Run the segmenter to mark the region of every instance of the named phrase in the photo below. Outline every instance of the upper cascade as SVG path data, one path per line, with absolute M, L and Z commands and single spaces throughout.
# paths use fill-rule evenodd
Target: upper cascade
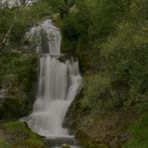
M 37 53 L 47 54 L 54 55 L 52 56 L 60 55 L 61 36 L 61 34 L 59 30 L 59 29 L 54 26 L 53 25 L 50 19 L 49 19 L 45 21 L 44 22 L 39 24 L 39 25 L 33 27 L 30 31 L 26 33 L 26 38 L 30 40 L 28 41 L 31 41 L 31 45 L 32 43 L 34 49 L 35 49 Z

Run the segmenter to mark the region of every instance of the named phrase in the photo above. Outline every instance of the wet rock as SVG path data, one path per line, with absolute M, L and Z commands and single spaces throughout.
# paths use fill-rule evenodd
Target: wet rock
M 70 146 L 66 144 L 64 144 L 60 147 L 63 148 L 70 148 Z
M 118 140 L 118 138 L 116 137 L 109 143 L 111 144 L 109 144 L 111 148 L 117 148 Z

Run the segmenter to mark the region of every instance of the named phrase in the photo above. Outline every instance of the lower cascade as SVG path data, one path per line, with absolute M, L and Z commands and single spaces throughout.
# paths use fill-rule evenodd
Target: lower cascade
M 46 46 L 46 52 L 44 53 L 42 48 L 45 47 L 41 39 L 37 47 L 37 51 L 40 51 L 41 54 L 40 59 L 38 85 L 36 100 L 33 107 L 33 112 L 28 116 L 22 119 L 27 122 L 28 126 L 35 132 L 47 138 L 62 137 L 70 137 L 67 129 L 63 128 L 62 124 L 66 113 L 70 105 L 79 91 L 81 86 L 81 76 L 79 70 L 79 66 L 78 61 L 72 58 L 69 60 L 65 60 L 65 62 L 61 62 L 59 59 L 60 55 L 59 45 L 61 41 L 61 37 L 58 29 L 52 25 L 51 20 L 47 20 L 39 25 L 41 27 L 35 27 L 26 35 L 31 34 L 30 38 L 33 38 L 34 34 L 38 34 L 38 35 L 45 31 L 46 39 L 46 43 L 44 39 L 44 43 Z M 51 38 L 52 35 L 52 40 Z
M 40 69 L 37 99 L 34 105 L 33 112 L 33 113 L 26 118 L 26 120 L 28 124 L 31 129 L 39 134 L 47 137 L 51 137 L 51 136 L 55 137 L 66 136 L 68 135 L 68 131 L 62 127 L 62 123 L 64 119 L 65 114 L 69 106 L 73 100 L 77 93 L 80 87 L 81 81 L 81 77 L 79 73 L 78 64 L 78 62 L 74 62 L 66 61 L 66 63 L 63 63 L 58 60 L 54 57 L 50 57 L 50 55 L 45 55 L 47 56 L 42 56 L 40 59 Z

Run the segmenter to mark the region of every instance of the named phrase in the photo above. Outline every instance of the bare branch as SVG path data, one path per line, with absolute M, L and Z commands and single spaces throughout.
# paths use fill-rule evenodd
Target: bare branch
M 20 10 L 24 8 L 26 3 L 27 1 L 28 3 L 28 0 L 24 0 L 21 2 L 23 2 L 20 7 L 18 2 L 17 5 L 17 6 L 15 14 L 11 24 L 8 30 L 4 36 L 4 37 L 0 43 L 0 48 L 2 48 L 6 47 L 6 44 L 10 36 L 10 35 L 15 23 Z

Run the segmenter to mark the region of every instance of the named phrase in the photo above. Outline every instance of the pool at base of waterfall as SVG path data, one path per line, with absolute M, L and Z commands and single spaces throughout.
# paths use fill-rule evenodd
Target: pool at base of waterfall
M 78 143 L 74 138 L 73 136 L 64 136 L 62 137 L 50 137 L 45 139 L 46 142 L 49 147 L 50 148 L 80 148 L 79 144 Z

